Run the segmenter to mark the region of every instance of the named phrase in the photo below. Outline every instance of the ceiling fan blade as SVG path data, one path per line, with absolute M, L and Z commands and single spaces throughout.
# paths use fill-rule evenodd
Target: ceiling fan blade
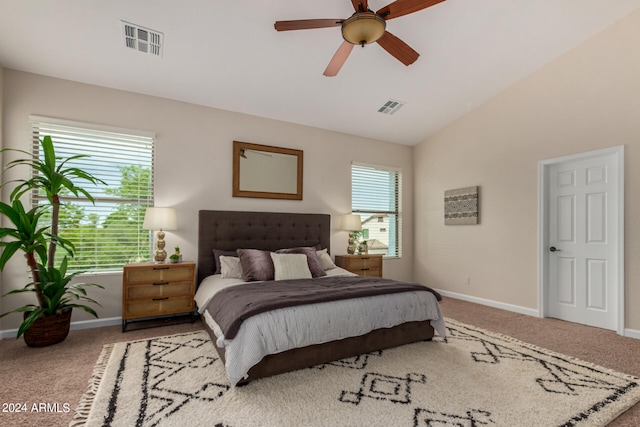
M 386 30 L 381 38 L 377 40 L 377 43 L 393 56 L 405 65 L 410 65 L 418 59 L 419 53 L 417 52 L 404 42 L 394 35 L 387 31 Z
M 299 20 L 277 21 L 275 22 L 274 26 L 277 31 L 286 31 L 295 30 L 310 29 L 332 27 L 336 26 L 340 26 L 344 20 L 342 19 L 311 19 L 307 20 Z
M 376 14 L 381 16 L 383 19 L 387 20 L 415 12 L 429 7 L 444 1 L 445 0 L 396 0 L 376 12 Z
M 354 45 L 348 42 L 344 41 L 338 49 L 332 58 L 330 62 L 324 72 L 323 75 L 331 77 L 336 76 L 346 61 L 352 50 Z
M 366 12 L 368 9 L 368 1 L 366 0 L 351 0 L 352 3 L 355 10 L 355 12 L 359 13 Z

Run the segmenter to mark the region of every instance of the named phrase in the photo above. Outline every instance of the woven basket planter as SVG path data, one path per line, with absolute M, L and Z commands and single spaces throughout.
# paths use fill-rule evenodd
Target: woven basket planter
M 72 309 L 68 308 L 60 313 L 53 315 L 39 317 L 25 332 L 23 336 L 26 344 L 31 347 L 43 347 L 59 343 L 65 339 L 69 333 Z M 27 313 L 24 314 L 26 318 Z

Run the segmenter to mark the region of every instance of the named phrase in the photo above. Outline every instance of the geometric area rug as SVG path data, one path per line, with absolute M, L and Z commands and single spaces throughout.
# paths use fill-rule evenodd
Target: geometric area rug
M 107 345 L 99 359 L 87 392 L 79 404 L 72 426 L 208 426 L 231 427 L 258 426 L 441 426 L 473 427 L 490 426 L 603 426 L 640 400 L 640 381 L 636 378 L 446 318 L 448 338 L 411 344 L 254 381 L 243 387 L 231 388 L 207 332 L 201 331 Z

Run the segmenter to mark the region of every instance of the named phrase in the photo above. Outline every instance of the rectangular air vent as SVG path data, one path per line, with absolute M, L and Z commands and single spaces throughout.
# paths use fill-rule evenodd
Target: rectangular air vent
M 378 112 L 380 112 L 384 114 L 392 115 L 398 111 L 401 107 L 405 105 L 403 102 L 394 100 L 388 100 L 385 104 L 378 109 Z
M 124 41 L 126 47 L 145 53 L 157 56 L 162 56 L 163 38 L 163 33 L 123 21 L 121 21 Z

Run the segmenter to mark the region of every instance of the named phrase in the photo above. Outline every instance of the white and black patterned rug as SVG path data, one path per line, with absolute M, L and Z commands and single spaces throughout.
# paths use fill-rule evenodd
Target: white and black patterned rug
M 106 346 L 96 368 L 88 391 L 79 405 L 73 425 L 106 426 L 165 426 L 202 425 L 226 427 L 265 426 L 440 426 L 472 427 L 491 426 L 603 426 L 640 400 L 640 383 L 638 379 L 448 319 L 448 339 L 416 343 L 256 381 L 235 389 L 230 389 L 221 363 L 206 332 L 188 333 Z

